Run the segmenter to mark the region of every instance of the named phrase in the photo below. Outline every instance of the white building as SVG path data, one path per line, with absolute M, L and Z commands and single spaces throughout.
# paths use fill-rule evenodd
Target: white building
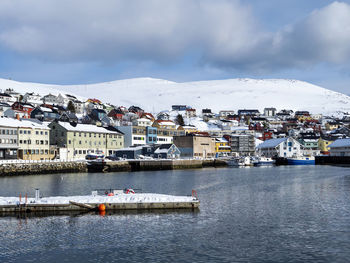
M 141 126 L 143 127 L 152 126 L 153 122 L 150 120 L 146 118 L 139 118 L 141 119 L 136 119 L 132 121 L 133 126 Z
M 339 139 L 329 145 L 330 151 L 330 156 L 350 156 L 350 139 L 348 138 L 346 139 Z
M 35 107 L 36 107 L 42 104 L 43 102 L 41 96 L 38 94 L 36 94 L 32 92 L 31 93 L 27 93 L 23 95 L 22 102 L 29 103 L 27 104 L 31 104 Z
M 299 142 L 291 137 L 287 137 L 285 138 L 281 138 L 266 140 L 265 142 L 261 144 L 257 147 L 257 151 L 260 155 L 268 157 L 286 157 L 301 156 L 304 154 L 303 147 Z

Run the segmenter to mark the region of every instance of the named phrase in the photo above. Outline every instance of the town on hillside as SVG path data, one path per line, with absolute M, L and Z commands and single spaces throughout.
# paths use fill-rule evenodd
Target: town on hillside
M 156 113 L 147 112 L 137 106 L 115 106 L 93 98 L 83 101 L 70 94 L 47 94 L 43 96 L 33 93 L 21 94 L 12 89 L 8 88 L 0 93 L 0 160 L 16 159 L 29 160 L 81 160 L 91 156 L 103 155 L 114 160 L 125 159 L 159 158 L 164 159 L 191 158 L 215 158 L 235 156 L 253 156 L 258 155 L 273 158 L 282 157 L 331 155 L 338 156 L 350 156 L 350 115 L 344 112 L 341 117 L 326 116 L 306 111 L 294 111 L 290 109 L 277 109 L 273 107 L 267 107 L 261 112 L 257 109 L 222 110 L 214 113 L 210 108 L 195 109 L 188 105 L 172 105 L 170 110 L 166 110 Z

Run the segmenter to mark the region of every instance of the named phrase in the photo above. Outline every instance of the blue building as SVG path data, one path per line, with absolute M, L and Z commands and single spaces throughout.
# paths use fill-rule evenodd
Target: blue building
M 157 142 L 157 127 L 148 126 L 147 128 L 146 126 L 146 143 L 149 144 L 156 144 Z

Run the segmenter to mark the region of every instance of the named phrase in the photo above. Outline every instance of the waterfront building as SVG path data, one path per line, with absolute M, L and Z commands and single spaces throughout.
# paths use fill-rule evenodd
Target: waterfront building
M 230 146 L 228 141 L 224 138 L 215 138 L 215 147 L 216 155 L 219 156 L 228 155 L 231 151 L 231 146 Z
M 17 127 L 12 123 L 12 119 L 4 118 L 0 118 L 0 160 L 7 159 L 17 159 L 18 142 Z
M 215 148 L 215 138 L 214 138 L 207 136 L 193 134 L 189 134 L 185 136 L 174 136 L 173 142 L 177 146 L 181 153 L 181 157 L 190 158 L 210 158 L 215 157 L 216 153 Z
M 254 135 L 244 134 L 234 134 L 232 135 L 231 136 L 231 152 L 237 153 L 239 155 L 243 156 L 254 155 L 255 153 L 255 139 Z
M 18 143 L 19 141 L 18 157 L 19 159 L 28 160 L 48 160 L 54 157 L 50 150 L 49 138 L 50 134 L 50 128 L 40 122 L 38 122 L 31 120 L 22 120 L 22 125 L 18 127 Z
M 65 122 L 53 122 L 48 125 L 51 129 L 50 138 L 50 144 L 55 145 L 59 148 L 62 148 L 60 155 L 64 152 L 64 156 L 60 156 L 61 159 L 84 159 L 87 154 L 93 154 L 102 152 L 105 155 L 112 155 L 116 150 L 124 147 L 124 137 L 123 133 L 114 128 L 110 128 L 98 127 L 94 125 L 84 124 L 77 124 L 73 126 L 69 123 Z
M 286 157 L 301 156 L 304 154 L 303 147 L 298 141 L 291 137 L 287 137 L 283 138 L 279 138 L 267 140 L 257 146 L 257 150 L 260 156 L 261 155 L 267 157 Z
M 347 138 L 343 139 L 338 139 L 331 144 L 329 146 L 330 152 L 330 156 L 350 156 L 350 138 Z

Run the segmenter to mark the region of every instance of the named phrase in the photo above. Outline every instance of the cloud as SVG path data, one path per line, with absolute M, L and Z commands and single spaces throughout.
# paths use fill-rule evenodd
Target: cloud
M 176 63 L 189 54 L 199 54 L 201 64 L 230 70 L 255 71 L 267 71 L 279 69 L 308 67 L 322 63 L 340 64 L 350 62 L 350 5 L 340 2 L 335 2 L 321 9 L 316 10 L 297 23 L 283 27 L 277 32 L 268 32 L 260 27 L 259 23 L 255 20 L 253 10 L 238 0 L 174 0 L 170 1 L 158 0 L 105 0 L 95 1 L 77 0 L 73 1 L 67 0 L 0 0 L 0 46 L 18 54 L 56 63 L 76 63 L 91 62 L 96 63 L 117 63 L 121 61 L 150 61 L 160 64 Z
M 73 1 L 65 0 L 28 0 L 24 2 L 15 0 L 1 0 L 0 5 L 0 43 L 4 46 L 17 52 L 54 60 L 74 60 L 117 61 L 121 59 L 146 59 L 162 62 L 166 62 L 174 60 L 193 50 L 200 50 L 204 52 L 208 47 L 225 41 L 233 35 L 242 40 L 233 44 L 232 48 L 238 50 L 247 37 L 252 18 L 248 8 L 244 7 L 237 1 L 220 0 L 216 1 L 204 0 L 174 0 L 170 1 L 156 0 L 105 0 L 95 1 L 77 0 Z

